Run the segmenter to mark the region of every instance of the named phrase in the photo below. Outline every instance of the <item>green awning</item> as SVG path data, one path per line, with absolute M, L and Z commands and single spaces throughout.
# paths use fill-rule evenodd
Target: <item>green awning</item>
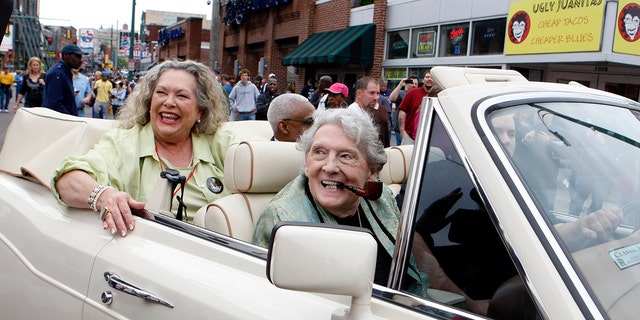
M 290 53 L 282 59 L 282 65 L 287 66 L 291 65 L 298 66 L 321 64 L 355 64 L 366 67 L 371 67 L 373 64 L 373 58 L 375 39 L 375 24 L 366 24 L 346 28 L 342 30 L 313 34 L 306 40 Z

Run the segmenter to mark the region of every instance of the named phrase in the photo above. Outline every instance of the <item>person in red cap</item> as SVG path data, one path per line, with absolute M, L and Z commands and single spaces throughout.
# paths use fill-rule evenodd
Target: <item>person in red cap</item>
M 329 88 L 325 89 L 325 92 L 328 93 L 328 96 L 326 104 L 326 108 L 346 108 L 349 104 L 347 100 L 348 99 L 349 91 L 346 85 L 342 83 L 333 83 Z M 319 105 L 318 110 L 321 110 Z

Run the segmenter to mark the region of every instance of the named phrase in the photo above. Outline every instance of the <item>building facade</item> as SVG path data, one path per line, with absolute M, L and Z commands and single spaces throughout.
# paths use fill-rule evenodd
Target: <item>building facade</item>
M 432 66 L 439 65 L 449 65 L 512 69 L 518 70 L 532 81 L 561 82 L 577 81 L 587 86 L 616 93 L 639 102 L 640 80 L 640 41 L 622 39 L 627 32 L 624 23 L 625 15 L 630 15 L 633 22 L 634 8 L 639 8 L 637 0 L 607 1 L 603 0 L 571 1 L 559 0 L 555 1 L 453 0 L 443 2 L 435 0 L 406 1 L 401 0 L 389 0 L 388 10 L 387 33 L 383 62 L 384 74 L 391 80 L 399 80 L 407 74 L 414 73 L 419 75 Z M 521 36 L 517 27 L 523 28 Z
M 307 78 L 318 78 L 327 73 L 336 81 L 352 84 L 358 78 L 365 75 L 376 77 L 383 75 L 393 84 L 410 74 L 421 74 L 434 65 L 447 65 L 513 69 L 518 70 L 531 80 L 554 82 L 577 81 L 588 86 L 621 94 L 638 101 L 640 88 L 640 42 L 626 37 L 625 16 L 629 14 L 632 28 L 637 5 L 637 0 L 534 1 L 530 0 L 446 0 L 394 0 L 374 1 L 370 4 L 343 0 L 294 1 L 266 1 L 262 4 L 249 8 L 226 6 L 222 14 L 224 24 L 220 29 L 220 41 L 219 45 L 220 67 L 223 73 L 236 74 L 239 68 L 247 68 L 255 74 L 275 73 L 280 79 L 294 80 L 299 88 Z M 514 22 L 525 28 L 528 36 L 520 42 L 514 35 Z M 520 21 L 518 12 L 524 12 L 528 23 Z
M 251 71 L 253 75 L 267 75 L 273 73 L 280 79 L 296 82 L 296 88 L 301 88 L 308 77 L 316 79 L 323 75 L 331 75 L 334 80 L 349 84 L 353 84 L 357 78 L 368 74 L 381 75 L 382 55 L 375 55 L 376 47 L 383 47 L 385 32 L 386 10 L 386 0 L 376 0 L 376 6 L 370 5 L 371 15 L 362 21 L 357 11 L 353 17 L 353 1 L 343 0 L 330 1 L 264 0 L 254 7 L 247 8 L 240 2 L 228 3 L 223 11 L 223 25 L 220 30 L 218 53 L 221 72 L 236 76 L 239 69 L 245 68 Z M 376 14 L 381 18 L 374 21 L 372 13 L 377 10 Z

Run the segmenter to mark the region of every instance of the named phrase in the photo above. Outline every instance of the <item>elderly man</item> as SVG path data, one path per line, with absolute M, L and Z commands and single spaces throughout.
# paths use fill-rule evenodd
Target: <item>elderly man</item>
M 267 117 L 273 131 L 272 141 L 279 141 L 296 142 L 300 135 L 313 124 L 313 116 L 315 109 L 306 97 L 293 93 L 286 93 L 280 95 L 274 99 L 271 103 L 267 113 Z

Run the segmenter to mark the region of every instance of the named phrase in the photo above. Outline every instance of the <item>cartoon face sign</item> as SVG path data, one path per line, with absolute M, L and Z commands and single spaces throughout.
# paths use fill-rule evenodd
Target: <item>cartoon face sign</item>
M 636 3 L 630 3 L 625 6 L 620 12 L 618 19 L 618 29 L 621 35 L 626 41 L 633 42 L 640 38 L 638 34 L 639 29 L 640 25 L 640 6 Z
M 509 23 L 509 37 L 511 42 L 515 44 L 521 43 L 525 40 L 528 35 L 530 28 L 531 24 L 529 15 L 524 11 L 517 11 L 512 17 Z

